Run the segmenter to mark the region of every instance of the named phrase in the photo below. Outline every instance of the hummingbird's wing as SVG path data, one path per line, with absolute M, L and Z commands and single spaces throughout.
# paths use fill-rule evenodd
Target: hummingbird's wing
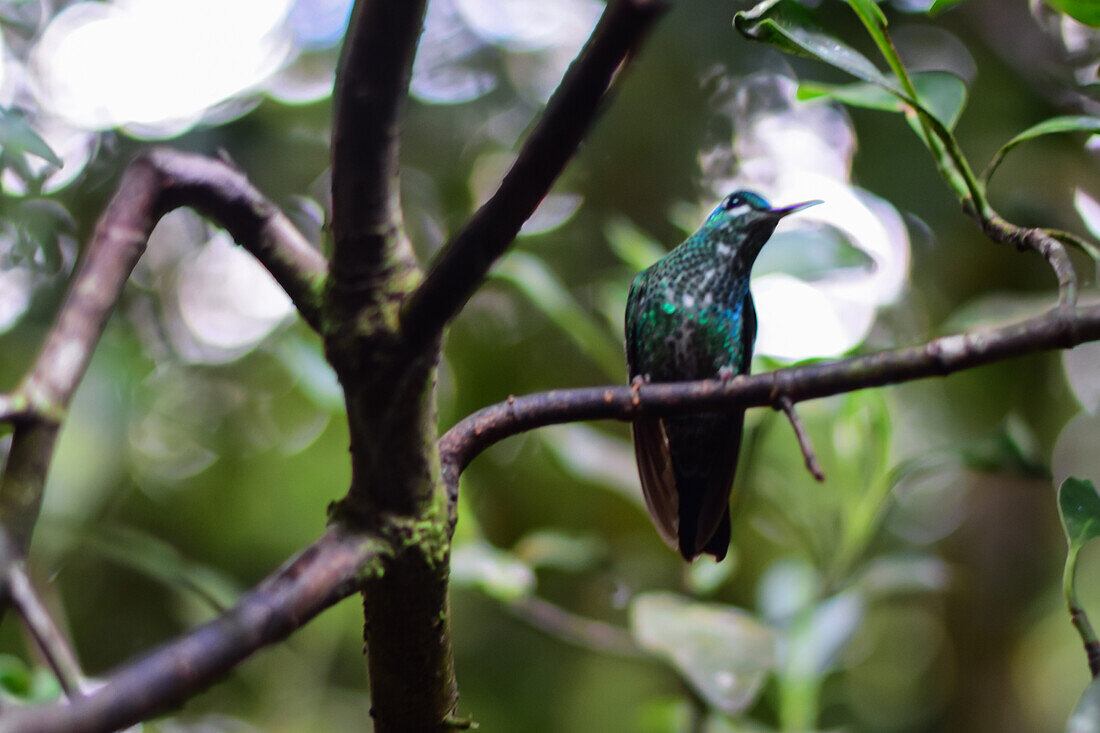
M 677 546 L 677 533 L 679 517 L 675 480 L 672 470 L 668 439 L 661 420 L 657 418 L 642 418 L 633 422 L 632 427 L 634 449 L 645 503 L 660 536 L 674 550 Z M 632 282 L 627 304 L 625 329 L 628 372 L 631 380 L 643 374 L 642 355 L 640 351 L 642 335 L 638 331 L 638 317 L 645 305 L 646 293 L 644 273 Z
M 729 503 L 738 462 L 743 429 L 744 415 L 743 410 L 727 413 L 707 413 L 670 418 L 662 421 L 678 506 L 678 547 L 684 558 L 690 561 L 697 555 L 705 552 L 720 560 L 726 555 L 731 537 Z M 742 308 L 742 327 L 740 337 L 740 358 L 734 366 L 737 374 L 749 373 L 757 329 L 757 320 L 752 294 L 746 294 Z
M 642 418 L 633 422 L 632 427 L 634 448 L 646 506 L 662 539 L 673 549 L 678 549 L 679 501 L 672 466 L 668 439 L 662 421 L 658 418 Z

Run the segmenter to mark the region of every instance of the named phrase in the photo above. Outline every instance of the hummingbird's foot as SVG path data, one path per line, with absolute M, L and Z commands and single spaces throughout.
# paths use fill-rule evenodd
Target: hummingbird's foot
M 722 381 L 731 381 L 736 375 L 732 366 L 726 365 L 718 369 L 717 378 Z
M 640 374 L 634 376 L 630 384 L 630 388 L 635 392 L 639 391 L 641 386 L 647 384 L 650 380 L 645 376 Z

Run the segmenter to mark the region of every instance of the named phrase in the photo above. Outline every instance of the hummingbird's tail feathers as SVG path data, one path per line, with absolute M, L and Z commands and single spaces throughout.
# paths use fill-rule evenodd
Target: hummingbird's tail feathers
M 661 538 L 673 549 L 677 549 L 680 510 L 667 436 L 660 418 L 641 418 L 632 424 L 635 452 L 645 503 Z
M 728 507 L 719 524 L 717 529 L 701 552 L 713 555 L 716 562 L 720 562 L 727 554 L 731 539 L 731 517 Z
M 729 513 L 730 496 L 737 465 L 742 432 L 743 413 L 728 414 L 705 414 L 671 418 L 665 421 L 679 506 L 679 526 L 678 548 L 685 559 L 690 560 L 704 552 L 714 555 L 718 560 L 724 557 L 730 540 Z

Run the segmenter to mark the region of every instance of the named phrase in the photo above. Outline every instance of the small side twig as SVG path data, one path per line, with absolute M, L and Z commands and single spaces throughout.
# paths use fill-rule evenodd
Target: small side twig
M 84 691 L 84 676 L 73 650 L 39 599 L 27 574 L 24 561 L 11 562 L 6 578 L 8 591 L 14 607 L 22 619 L 27 630 L 35 642 L 59 683 L 66 697 L 71 700 L 81 697 Z
M 823 470 L 817 457 L 808 434 L 802 421 L 795 409 L 794 404 L 787 395 L 779 395 L 774 404 L 776 410 L 781 410 L 786 416 L 797 438 L 807 469 L 818 482 L 825 482 L 825 477 Z

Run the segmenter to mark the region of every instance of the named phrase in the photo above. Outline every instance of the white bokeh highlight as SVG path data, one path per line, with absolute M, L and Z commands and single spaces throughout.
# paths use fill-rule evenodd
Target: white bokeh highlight
M 110 2 L 80 2 L 65 9 L 49 23 L 32 54 L 31 62 L 42 106 L 71 125 L 89 131 L 136 125 L 146 137 L 176 135 L 202 120 L 204 111 L 259 85 L 287 62 L 294 48 L 286 18 L 292 4 L 288 0 L 117 0 Z
M 893 205 L 850 183 L 851 162 L 855 151 L 855 137 L 847 116 L 833 105 L 795 101 L 796 81 L 780 74 L 758 74 L 738 83 L 737 90 L 719 110 L 730 118 L 735 132 L 732 149 L 727 143 L 707 152 L 702 159 L 704 174 L 715 200 L 740 187 L 762 192 L 776 206 L 820 198 L 824 203 L 782 221 L 773 241 L 797 238 L 799 229 L 826 228 L 866 256 L 869 263 L 866 267 L 843 266 L 837 262 L 809 275 L 758 272 L 752 285 L 759 321 L 757 353 L 788 361 L 842 355 L 860 344 L 870 331 L 879 308 L 896 300 L 903 293 L 909 272 L 910 250 L 907 229 Z

